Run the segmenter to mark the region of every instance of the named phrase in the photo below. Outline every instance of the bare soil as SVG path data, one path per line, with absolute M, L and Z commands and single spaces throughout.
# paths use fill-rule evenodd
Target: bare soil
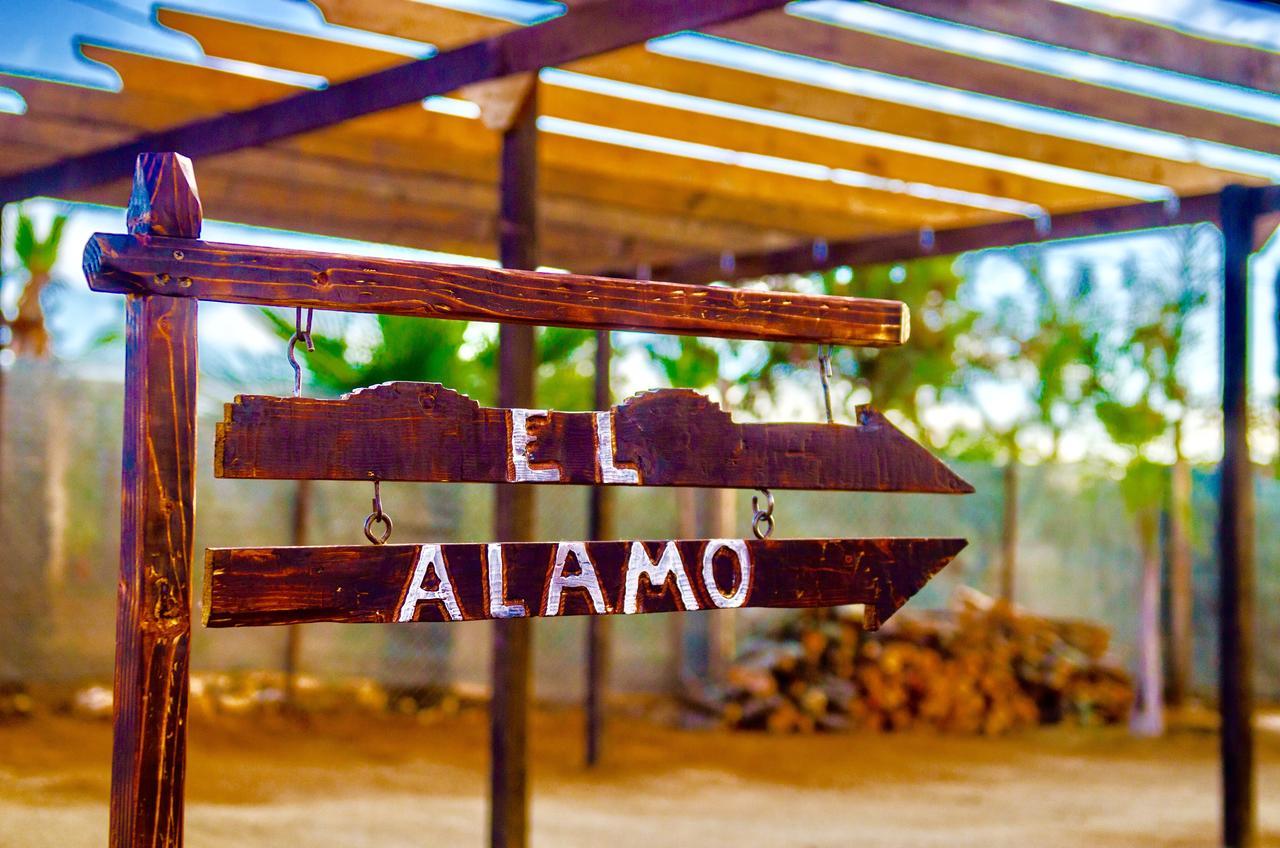
M 1123 730 L 1048 729 L 996 740 L 942 737 L 920 734 L 787 737 L 676 730 L 644 719 L 615 717 L 610 724 L 606 764 L 591 773 L 581 768 L 581 715 L 539 710 L 532 725 L 532 845 L 656 848 L 669 845 L 906 848 L 984 846 L 1192 848 L 1217 844 L 1216 738 L 1209 733 L 1182 732 L 1154 741 L 1130 739 Z M 193 719 L 189 752 L 187 842 L 191 847 L 485 845 L 487 717 L 475 710 L 425 725 L 411 718 L 316 718 L 305 727 L 284 719 Z M 48 715 L 0 727 L 0 846 L 98 846 L 105 844 L 111 731 L 108 724 Z M 1264 846 L 1280 846 L 1280 737 L 1263 733 L 1259 793 Z

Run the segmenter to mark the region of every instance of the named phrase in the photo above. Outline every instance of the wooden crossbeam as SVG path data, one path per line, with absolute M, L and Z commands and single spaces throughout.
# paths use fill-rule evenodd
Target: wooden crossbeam
M 687 285 L 508 269 L 492 269 L 153 237 L 141 239 L 126 235 L 95 234 L 85 247 L 84 268 L 91 288 L 101 292 L 162 294 L 215 301 L 467 320 L 779 341 L 827 343 L 878 347 L 903 344 L 909 332 L 908 310 L 902 302 Z
M 459 621 L 749 607 L 803 608 L 865 603 L 865 624 L 874 630 L 915 594 L 967 544 L 962 539 L 879 538 L 875 539 L 702 540 L 244 548 L 217 548 L 207 551 L 203 619 L 209 627 L 293 624 L 302 622 L 391 623 L 415 621 Z
M 1219 223 L 1220 192 L 1180 198 L 1176 203 L 1148 202 L 1064 214 L 1039 222 L 1023 219 L 936 230 L 916 230 L 866 238 L 824 242 L 807 241 L 792 247 L 733 255 L 728 268 L 723 255 L 706 255 L 672 263 L 651 265 L 652 273 L 665 279 L 689 284 L 755 278 L 776 274 L 802 273 L 839 267 L 901 262 L 928 256 L 947 256 L 975 250 L 1065 240 L 1200 223 Z M 1271 185 L 1254 189 L 1260 215 L 1273 216 L 1280 211 L 1280 186 Z M 1260 247 L 1274 228 L 1274 218 L 1258 221 L 1254 248 Z
M 678 0 L 597 0 L 575 8 L 573 12 L 541 25 L 508 32 L 419 61 L 415 61 L 241 111 L 200 119 L 177 127 L 146 134 L 125 143 L 70 158 L 34 170 L 0 179 L 0 204 L 43 194 L 59 195 L 119 178 L 130 173 L 137 155 L 156 150 L 179 150 L 192 159 L 252 147 L 336 124 L 363 115 L 448 93 L 470 84 L 565 63 L 685 29 L 695 29 L 785 5 L 785 0 L 723 0 L 717 3 L 689 3 Z
M 361 390 L 337 400 L 259 396 L 239 396 L 217 428 L 215 474 L 228 478 L 633 485 L 967 493 L 973 488 L 873 409 L 860 407 L 857 426 L 822 424 L 735 423 L 724 410 L 698 393 L 680 388 L 647 392 L 603 412 L 568 412 L 482 407 L 469 398 L 439 384 L 398 382 Z
M 1039 222 L 1023 219 L 936 230 L 917 229 L 888 235 L 824 242 L 809 240 L 787 248 L 735 254 L 728 268 L 722 254 L 710 254 L 651 267 L 653 275 L 688 284 L 762 277 L 777 274 L 819 271 L 842 266 L 859 266 L 906 261 L 927 256 L 947 256 L 973 250 L 1053 241 L 1204 222 L 1218 221 L 1218 193 L 1182 198 L 1178 203 L 1148 202 L 1063 214 Z M 1280 201 L 1280 192 L 1264 192 L 1269 197 L 1273 195 Z M 621 273 L 602 268 L 600 274 Z
M 1199 37 L 1183 31 L 1098 10 L 1082 8 L 1050 0 L 950 0 L 944 4 L 932 0 L 878 0 L 881 4 L 978 28 L 1195 77 L 1280 93 L 1280 57 L 1266 50 Z

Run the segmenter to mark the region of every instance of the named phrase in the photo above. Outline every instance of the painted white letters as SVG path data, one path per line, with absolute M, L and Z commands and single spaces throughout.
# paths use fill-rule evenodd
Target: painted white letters
M 489 617 L 498 619 L 526 617 L 528 613 L 524 604 L 519 602 L 508 604 L 505 599 L 505 568 L 502 551 L 502 545 L 498 543 L 489 543 L 486 550 Z
M 602 483 L 640 485 L 638 470 L 629 468 L 620 468 L 615 466 L 612 424 L 612 411 L 600 411 L 595 413 L 598 464 Z
M 533 468 L 529 465 L 528 450 L 529 440 L 527 422 L 530 417 L 547 417 L 547 411 L 516 408 L 510 409 L 511 417 L 510 444 L 512 465 L 514 472 L 514 482 L 555 482 L 561 479 L 559 467 Z
M 749 594 L 752 573 L 750 555 L 744 539 L 718 539 L 708 541 L 703 554 L 702 577 L 705 588 L 715 606 L 722 609 L 743 607 Z M 728 549 L 734 553 L 738 564 L 738 577 L 734 591 L 729 596 L 723 593 L 715 579 L 714 566 L 715 554 L 722 549 Z
M 675 543 L 668 541 L 656 563 L 650 559 L 642 542 L 634 541 L 631 545 L 626 569 L 623 608 L 624 613 L 633 614 L 638 612 L 639 579 L 642 574 L 647 575 L 651 588 L 660 589 L 673 575 L 676 584 L 683 610 L 699 610 L 698 601 L 692 589 L 685 567 Z
M 414 620 L 418 602 L 424 601 L 438 601 L 443 605 L 450 619 L 460 622 L 463 618 L 445 562 L 441 547 L 437 544 L 421 545 L 413 575 L 398 614 L 398 621 L 405 622 Z M 439 586 L 434 590 L 427 590 L 424 585 L 429 567 L 433 569 Z
M 557 545 L 554 563 L 548 585 L 543 614 L 547 616 L 558 616 L 561 611 L 563 590 L 570 588 L 583 588 L 587 590 L 595 614 L 605 614 L 609 612 L 594 565 L 590 558 L 584 542 L 562 542 Z M 579 567 L 579 573 L 565 576 L 564 570 L 569 554 L 573 555 Z

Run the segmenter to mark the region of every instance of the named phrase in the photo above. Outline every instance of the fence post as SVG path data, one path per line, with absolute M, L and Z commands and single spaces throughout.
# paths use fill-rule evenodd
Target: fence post
M 1220 474 L 1219 513 L 1217 540 L 1220 569 L 1219 643 L 1223 844 L 1229 848 L 1252 848 L 1256 843 L 1256 795 L 1252 716 L 1253 712 L 1254 540 L 1254 479 L 1248 444 L 1248 348 L 1249 302 L 1248 270 L 1258 198 L 1254 189 L 1229 185 L 1221 193 L 1221 223 L 1223 235 L 1222 408 L 1224 432 L 1224 452 Z
M 604 616 L 590 616 L 587 621 L 587 669 L 585 707 L 586 719 L 586 739 L 585 762 L 588 767 L 598 765 L 603 753 L 603 740 L 610 646 L 610 621 Z M 610 410 L 612 403 L 610 380 L 612 349 L 610 331 L 603 330 L 596 333 L 594 388 L 594 407 L 600 411 Z M 596 540 L 611 539 L 614 533 L 613 506 L 615 495 L 610 486 L 594 486 L 591 491 L 589 513 L 589 538 Z
M 494 621 L 491 721 L 491 776 L 490 843 L 493 848 L 523 848 L 527 843 L 527 726 L 530 683 L 531 625 L 527 617 Z M 531 270 L 537 266 L 536 200 L 537 182 L 537 85 L 536 77 L 502 137 L 499 232 L 501 265 Z M 498 406 L 530 408 L 534 400 L 533 380 L 537 357 L 533 326 L 505 324 L 500 326 Z M 533 537 L 534 504 L 532 487 L 525 485 L 497 486 L 495 505 L 495 538 L 501 542 L 528 541 Z
M 183 803 L 190 625 L 190 575 L 193 546 L 195 440 L 197 375 L 197 300 L 153 294 L 129 294 L 126 299 L 126 353 L 121 565 L 117 605 L 113 756 L 110 813 L 110 843 L 117 848 L 182 845 Z M 128 229 L 135 236 L 199 237 L 202 215 L 190 161 L 172 152 L 139 155 L 128 210 Z M 179 291 L 181 277 L 163 281 Z

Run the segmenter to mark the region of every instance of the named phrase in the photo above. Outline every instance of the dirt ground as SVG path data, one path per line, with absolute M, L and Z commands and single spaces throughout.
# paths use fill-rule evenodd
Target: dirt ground
M 1216 843 L 1215 737 L 1186 731 L 1158 741 L 1131 740 L 1123 731 L 1044 730 L 999 740 L 947 738 L 921 734 L 784 737 L 677 730 L 639 718 L 614 717 L 609 730 L 607 762 L 593 774 L 581 768 L 581 717 L 578 713 L 539 711 L 532 726 L 532 843 L 536 846 L 596 846 L 649 848 L 670 845 L 919 847 L 1208 846 Z M 195 720 L 190 729 L 186 844 L 196 847 L 485 845 L 486 714 L 476 709 L 427 726 L 412 719 L 316 719 L 305 729 L 282 719 Z M 97 846 L 105 843 L 110 746 L 109 724 L 45 715 L 23 723 L 0 726 L 0 846 Z M 1280 736 L 1262 734 L 1260 794 L 1263 845 L 1280 846 Z

